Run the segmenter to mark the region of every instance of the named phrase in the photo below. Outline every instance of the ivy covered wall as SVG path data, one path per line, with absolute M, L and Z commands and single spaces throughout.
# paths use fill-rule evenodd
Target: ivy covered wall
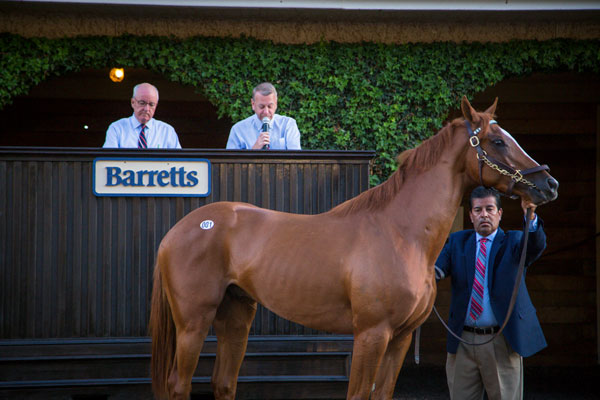
M 144 68 L 161 74 L 171 81 L 192 86 L 216 106 L 220 116 L 227 116 L 234 121 L 246 118 L 250 91 L 259 82 L 272 81 L 280 93 L 278 113 L 296 118 L 302 134 L 302 146 L 307 149 L 374 149 L 377 153 L 374 169 L 374 183 L 388 175 L 396 166 L 395 156 L 401 151 L 413 147 L 439 130 L 450 109 L 456 109 L 463 94 L 469 97 L 509 77 L 525 76 L 534 72 L 574 71 L 599 73 L 600 67 L 600 40 L 581 40 L 513 41 L 505 43 L 433 43 L 392 45 L 371 43 L 352 44 L 328 42 L 306 45 L 279 44 L 247 38 L 242 39 L 198 37 L 183 39 L 151 36 L 81 37 L 61 39 L 27 38 L 11 34 L 0 34 L 0 109 L 8 105 L 15 96 L 26 94 L 30 89 L 49 77 L 69 74 L 84 68 L 102 68 L 115 65 Z

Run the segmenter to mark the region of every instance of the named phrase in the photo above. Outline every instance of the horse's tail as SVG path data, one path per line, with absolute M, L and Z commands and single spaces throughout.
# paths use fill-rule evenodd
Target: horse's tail
M 167 383 L 169 375 L 174 363 L 176 347 L 176 331 L 171 311 L 163 285 L 159 262 L 161 257 L 159 255 L 154 271 L 154 280 L 152 293 L 151 308 L 149 327 L 152 340 L 151 374 L 152 382 L 152 388 L 156 397 L 162 399 L 168 397 L 168 390 Z

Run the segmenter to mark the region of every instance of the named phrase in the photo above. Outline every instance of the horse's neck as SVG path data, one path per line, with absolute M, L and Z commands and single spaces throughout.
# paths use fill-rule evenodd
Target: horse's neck
M 390 222 L 396 225 L 400 230 L 403 238 L 412 242 L 422 243 L 424 248 L 435 249 L 440 249 L 449 233 L 454 219 L 467 187 L 465 176 L 465 143 L 459 139 L 450 149 L 444 153 L 437 164 L 422 172 L 410 172 L 406 174 L 404 181 L 397 194 L 390 204 Z
M 464 194 L 464 183 L 461 176 L 453 175 L 448 171 L 442 168 L 436 167 L 418 175 L 406 178 L 405 183 L 401 189 L 399 195 L 394 200 L 402 203 L 393 206 L 398 210 L 402 210 L 402 214 L 416 215 L 420 215 L 423 222 L 430 223 L 435 220 L 439 224 L 451 224 Z M 435 184 L 435 180 L 444 184 Z M 402 196 L 402 192 L 406 192 L 406 196 Z

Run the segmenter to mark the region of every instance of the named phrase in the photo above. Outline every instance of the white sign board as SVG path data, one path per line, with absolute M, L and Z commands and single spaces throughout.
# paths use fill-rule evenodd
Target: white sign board
M 146 159 L 134 158 L 96 158 L 94 162 L 93 188 L 95 196 L 142 196 L 203 197 L 210 195 L 211 185 L 211 169 L 210 162 L 205 159 L 168 159 L 150 158 Z

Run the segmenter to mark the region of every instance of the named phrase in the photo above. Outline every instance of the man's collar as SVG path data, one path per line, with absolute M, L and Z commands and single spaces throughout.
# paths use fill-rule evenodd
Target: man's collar
M 256 113 L 254 113 L 254 122 L 258 124 L 260 126 L 262 126 L 262 121 Z M 277 119 L 278 115 L 279 114 L 274 114 L 272 119 L 271 120 L 271 125 Z
M 130 118 L 131 122 L 135 129 L 139 128 L 142 124 L 133 113 L 132 115 Z M 152 118 L 145 124 L 147 128 L 151 129 L 153 124 L 153 120 L 155 120 Z
M 487 236 L 483 236 L 478 233 L 479 232 L 475 232 L 476 234 L 476 241 L 479 242 L 481 238 L 485 237 L 487 239 L 491 242 L 493 242 L 494 238 L 495 238 L 499 230 L 499 228 L 496 229 L 496 230 L 489 235 Z

